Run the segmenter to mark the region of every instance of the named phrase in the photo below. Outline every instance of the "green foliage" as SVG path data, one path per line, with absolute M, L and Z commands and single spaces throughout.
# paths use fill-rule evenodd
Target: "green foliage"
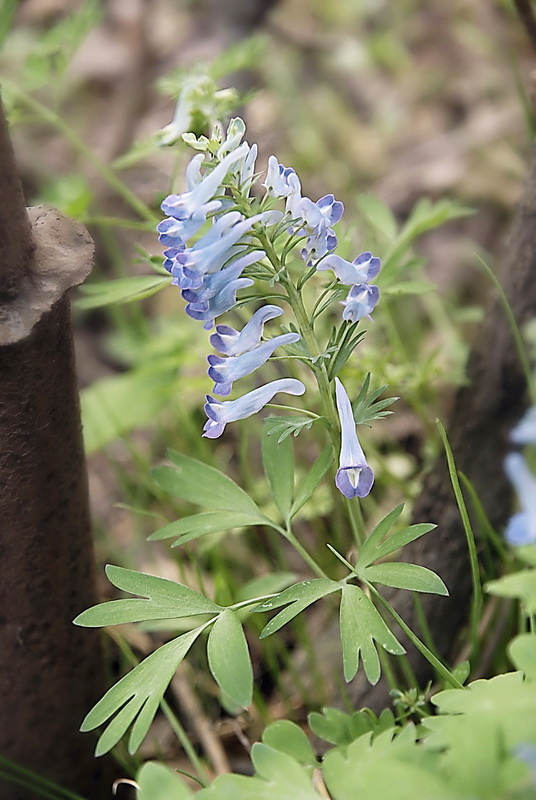
M 277 442 L 280 443 L 292 434 L 295 438 L 305 429 L 309 430 L 316 420 L 307 416 L 286 416 L 283 415 L 275 417 L 266 417 L 266 424 L 270 420 L 269 435 L 274 437 L 278 434 Z
M 369 392 L 371 374 L 367 373 L 365 380 L 356 399 L 352 405 L 355 420 L 357 424 L 366 424 L 370 425 L 371 422 L 384 418 L 394 412 L 386 410 L 400 398 L 395 397 L 378 399 L 388 387 L 387 384 Z
M 179 777 L 170 769 L 161 764 L 154 762 L 146 762 L 141 768 L 137 776 L 138 787 L 136 796 L 137 800 L 187 800 L 193 796 L 189 790 Z
M 271 435 L 273 424 L 266 420 L 262 440 L 262 454 L 264 470 L 271 486 L 274 499 L 284 520 L 288 518 L 292 507 L 294 496 L 294 473 L 295 467 L 293 446 L 290 438 L 286 437 L 282 440 L 278 440 L 275 436 Z
M 263 629 L 260 636 L 261 639 L 270 636 L 290 621 L 310 605 L 325 596 L 342 589 L 342 583 L 326 579 L 316 579 L 302 582 L 286 589 L 275 598 L 267 600 L 255 609 L 256 612 L 269 611 L 282 606 L 288 606 L 284 610 L 278 613 Z
M 207 649 L 209 667 L 212 674 L 222 691 L 223 705 L 228 708 L 246 708 L 251 704 L 253 691 L 253 671 L 247 643 L 242 627 L 235 613 L 230 609 L 225 609 L 218 617 L 211 629 L 208 640 Z
M 76 300 L 75 305 L 81 309 L 92 309 L 114 304 L 135 302 L 147 298 L 155 294 L 170 284 L 171 278 L 157 275 L 123 278 L 102 283 L 89 283 L 80 287 L 80 292 L 86 296 Z
M 334 460 L 334 455 L 332 445 L 327 445 L 316 460 L 297 490 L 290 514 L 291 519 L 296 515 L 313 494 Z
M 342 645 L 344 674 L 346 681 L 351 681 L 357 673 L 360 654 L 368 681 L 373 685 L 377 683 L 381 674 L 381 667 L 374 641 L 388 652 L 397 655 L 402 655 L 405 651 L 363 590 L 356 586 L 348 585 L 343 588 L 340 609 L 340 633 Z

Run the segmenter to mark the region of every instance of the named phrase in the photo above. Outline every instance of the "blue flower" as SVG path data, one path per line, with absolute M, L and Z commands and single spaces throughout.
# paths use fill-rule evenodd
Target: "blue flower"
M 210 343 L 216 350 L 228 356 L 235 356 L 252 349 L 259 344 L 262 336 L 265 322 L 282 315 L 284 310 L 274 305 L 266 305 L 257 310 L 249 321 L 240 332 L 228 325 L 217 325 L 215 333 L 210 336 Z
M 378 286 L 371 286 L 367 284 L 359 284 L 352 287 L 345 301 L 341 301 L 341 305 L 345 306 L 343 313 L 343 319 L 352 323 L 366 317 L 372 320 L 370 316 L 378 301 L 380 292 Z
M 511 441 L 518 445 L 536 444 L 536 406 L 533 406 L 526 412 L 524 416 L 518 424 L 511 432 L 510 437 Z
M 227 282 L 220 292 L 207 300 L 203 300 L 196 303 L 187 303 L 185 310 L 188 315 L 194 319 L 204 321 L 203 329 L 210 330 L 214 325 L 215 319 L 222 314 L 234 307 L 236 303 L 236 294 L 239 290 L 253 285 L 254 281 L 247 278 L 239 278 L 231 282 Z
M 306 391 L 304 386 L 299 380 L 287 378 L 270 382 L 232 401 L 220 401 L 207 394 L 204 408 L 208 418 L 204 428 L 203 436 L 210 438 L 218 438 L 223 432 L 226 424 L 246 418 L 253 415 L 259 411 L 279 392 L 284 392 L 295 395 L 301 395 Z
M 521 511 L 513 515 L 509 521 L 505 533 L 505 537 L 508 543 L 515 546 L 521 546 L 536 543 L 536 478 L 530 470 L 523 456 L 518 453 L 510 453 L 505 460 L 505 471 L 517 494 Z
M 276 157 L 273 155 L 268 158 L 268 167 L 265 181 L 262 185 L 266 188 L 266 195 L 277 198 L 288 197 L 292 189 L 288 179 L 291 174 L 296 174 L 292 168 L 285 168 L 284 165 L 279 163 Z
M 287 333 L 275 337 L 242 354 L 226 358 L 214 355 L 208 355 L 209 368 L 208 375 L 215 383 L 213 390 L 217 395 L 229 395 L 232 389 L 233 382 L 253 372 L 265 363 L 277 347 L 295 343 L 302 337 L 296 333 Z
M 213 199 L 218 192 L 231 167 L 249 152 L 249 146 L 245 143 L 224 157 L 221 162 L 196 183 L 192 185 L 199 174 L 198 169 L 201 164 L 198 155 L 192 160 L 194 164 L 190 173 L 190 187 L 187 192 L 177 195 L 171 195 L 165 198 L 161 205 L 163 212 L 180 221 L 206 219 L 207 214 L 220 208 L 221 202 Z
M 188 302 L 196 306 L 206 303 L 208 309 L 208 301 L 220 293 L 228 283 L 232 282 L 239 278 L 245 268 L 250 265 L 259 261 L 265 255 L 264 251 L 252 251 L 231 262 L 227 266 L 218 272 L 205 275 L 201 287 L 183 289 L 181 293 L 183 298 Z
M 317 266 L 318 271 L 332 269 L 339 281 L 343 284 L 348 285 L 367 284 L 377 276 L 380 270 L 381 262 L 379 258 L 372 256 L 372 253 L 368 251 L 360 254 L 352 263 L 333 253 L 326 256 Z
M 341 429 L 341 446 L 339 467 L 336 477 L 336 486 L 343 495 L 350 499 L 356 496 L 361 498 L 368 495 L 374 482 L 374 475 L 372 469 L 368 466 L 357 436 L 356 427 L 351 404 L 343 385 L 339 379 L 335 377 L 337 407 L 340 419 Z

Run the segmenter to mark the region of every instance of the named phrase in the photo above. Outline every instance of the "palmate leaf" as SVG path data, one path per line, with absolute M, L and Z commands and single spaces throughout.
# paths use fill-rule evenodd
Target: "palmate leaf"
M 164 466 L 153 468 L 152 474 L 157 483 L 162 489 L 190 502 L 209 508 L 213 508 L 226 511 L 241 512 L 254 516 L 266 522 L 266 519 L 254 501 L 230 478 L 220 471 L 194 458 L 170 449 L 167 453 L 174 466 L 170 467 Z
M 254 609 L 254 612 L 269 611 L 287 604 L 285 609 L 278 614 L 265 626 L 260 635 L 261 639 L 267 637 L 277 631 L 314 602 L 331 593 L 341 590 L 343 584 L 327 579 L 316 579 L 305 581 L 290 587 L 282 592 L 277 596 L 266 601 Z
M 85 627 L 94 627 L 161 619 L 175 619 L 190 616 L 219 613 L 222 608 L 204 596 L 179 583 L 158 577 L 118 567 L 107 565 L 106 573 L 111 583 L 116 587 L 132 594 L 140 595 L 149 599 L 127 599 L 108 601 L 86 610 L 75 618 L 74 624 Z
M 231 701 L 232 705 L 241 708 L 246 708 L 252 703 L 253 683 L 253 671 L 247 643 L 242 626 L 236 614 L 230 609 L 225 609 L 218 617 L 212 627 L 208 638 L 207 647 L 208 662 L 211 673 L 221 689 L 223 697 Z
M 274 420 L 271 424 L 269 435 L 277 439 L 277 444 L 281 443 L 292 434 L 295 438 L 301 433 L 304 428 L 310 429 L 313 423 L 317 421 L 311 417 L 295 415 L 296 416 L 289 416 L 267 417 L 266 422 Z
M 97 756 L 102 755 L 114 747 L 131 725 L 133 725 L 128 744 L 129 753 L 135 753 L 148 731 L 166 689 L 180 663 L 203 628 L 201 627 L 186 633 L 161 647 L 149 656 L 111 688 L 86 716 L 82 723 L 80 730 L 84 732 L 93 730 L 106 722 L 115 714 L 98 741 L 95 752 Z
M 531 614 L 536 613 L 536 569 L 522 570 L 487 583 L 485 587 L 488 592 L 495 595 L 519 599 L 526 614 Z
M 381 670 L 379 658 L 374 642 L 376 642 L 388 652 L 398 656 L 404 654 L 405 650 L 388 627 L 376 608 L 363 590 L 356 586 L 348 584 L 342 590 L 342 594 L 340 610 L 340 631 L 343 654 L 343 663 L 345 680 L 349 683 L 355 676 L 358 670 L 360 654 L 368 681 L 373 685 L 377 683 L 381 674 Z

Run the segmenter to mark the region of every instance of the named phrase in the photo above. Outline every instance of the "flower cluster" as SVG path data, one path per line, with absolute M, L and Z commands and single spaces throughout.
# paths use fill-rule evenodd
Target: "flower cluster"
M 284 314 L 279 305 L 261 305 L 241 331 L 215 321 L 237 305 L 237 292 L 254 284 L 252 276 L 264 275 L 274 284 L 285 271 L 285 261 L 279 261 L 277 239 L 286 234 L 286 253 L 299 245 L 301 258 L 315 271 L 333 270 L 334 280 L 328 290 L 340 284 L 351 287 L 343 303 L 342 324 L 355 322 L 369 316 L 379 299 L 379 289 L 369 284 L 379 273 L 380 260 L 367 251 L 350 263 L 335 253 L 338 239 L 332 227 L 341 219 L 345 207 L 329 193 L 316 202 L 302 195 L 301 184 L 295 171 L 280 164 L 274 155 L 270 157 L 265 181 L 266 197 L 260 202 L 249 197 L 254 178 L 257 147 L 241 141 L 246 129 L 241 120 L 231 120 L 225 139 L 188 138 L 194 148 L 206 151 L 193 156 L 186 170 L 187 189 L 184 193 L 168 195 L 162 203 L 162 209 L 168 216 L 157 227 L 164 249 L 164 266 L 181 292 L 189 316 L 202 322 L 205 330 L 216 329 L 209 339 L 217 354 L 208 355 L 208 374 L 214 383 L 213 394 L 227 396 L 232 392 L 234 382 L 254 372 L 271 358 L 277 348 L 296 344 L 304 335 L 304 325 L 268 339 L 263 338 L 265 323 Z M 340 464 L 336 484 L 346 497 L 365 496 L 373 484 L 373 475 L 359 444 L 350 401 L 341 382 L 336 378 L 336 402 L 342 434 Z M 207 417 L 203 435 L 209 438 L 219 438 L 227 424 L 257 413 L 280 391 L 299 396 L 305 392 L 304 384 L 293 378 L 279 378 L 235 399 L 223 401 L 207 394 L 205 406 Z M 285 199 L 285 213 L 269 208 L 273 200 Z M 291 298 L 286 291 L 281 297 L 292 305 Z
M 511 545 L 520 546 L 536 543 L 536 477 L 530 469 L 524 456 L 518 452 L 512 452 L 505 458 L 505 471 L 516 491 L 521 510 L 510 518 L 505 533 L 505 538 Z M 536 445 L 536 406 L 532 406 L 528 411 L 518 425 L 512 430 L 510 438 L 513 443 L 519 445 Z

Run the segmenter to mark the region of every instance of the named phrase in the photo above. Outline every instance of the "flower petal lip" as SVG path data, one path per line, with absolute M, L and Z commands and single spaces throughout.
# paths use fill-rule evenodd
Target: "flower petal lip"
M 351 404 L 343 384 L 339 379 L 335 378 L 337 408 L 341 425 L 341 446 L 339 468 L 336 478 L 337 488 L 349 499 L 357 496 L 362 498 L 368 495 L 374 482 L 374 474 L 367 462 L 357 436 L 356 427 Z
M 380 292 L 378 286 L 371 286 L 367 284 L 354 285 L 345 300 L 340 303 L 345 307 L 342 315 L 344 320 L 354 322 L 366 317 L 372 321 L 371 313 L 374 309 L 379 299 Z
M 521 510 L 510 519 L 505 532 L 505 537 L 509 543 L 518 546 L 522 544 L 536 543 L 536 477 L 529 468 L 523 456 L 519 453 L 509 453 L 506 458 L 504 464 L 506 473 L 516 492 Z
M 226 424 L 232 422 L 249 417 L 261 410 L 278 392 L 284 392 L 295 395 L 303 395 L 306 387 L 299 381 L 291 378 L 286 378 L 273 381 L 258 388 L 234 400 L 221 402 L 207 394 L 206 398 L 205 411 L 209 419 L 205 425 L 203 436 L 210 438 L 216 438 L 222 434 Z
M 331 253 L 321 260 L 317 267 L 318 271 L 332 269 L 339 281 L 346 285 L 350 285 L 365 284 L 374 279 L 379 273 L 381 265 L 381 261 L 378 257 L 373 257 L 371 252 L 367 252 L 360 254 L 352 263 L 335 254 Z
M 214 393 L 226 395 L 230 393 L 233 382 L 254 372 L 268 360 L 277 347 L 295 343 L 302 337 L 296 333 L 287 333 L 275 337 L 240 355 L 223 358 L 212 355 L 208 356 L 209 367 L 208 375 L 215 382 Z
M 527 411 L 521 420 L 512 430 L 510 436 L 510 440 L 514 443 L 520 445 L 536 444 L 536 406 L 531 406 Z
M 284 311 L 278 305 L 266 305 L 257 310 L 242 330 L 238 331 L 227 325 L 216 325 L 216 332 L 210 336 L 210 344 L 219 352 L 229 356 L 239 355 L 252 349 L 258 345 L 262 336 L 265 322 L 282 315 Z

